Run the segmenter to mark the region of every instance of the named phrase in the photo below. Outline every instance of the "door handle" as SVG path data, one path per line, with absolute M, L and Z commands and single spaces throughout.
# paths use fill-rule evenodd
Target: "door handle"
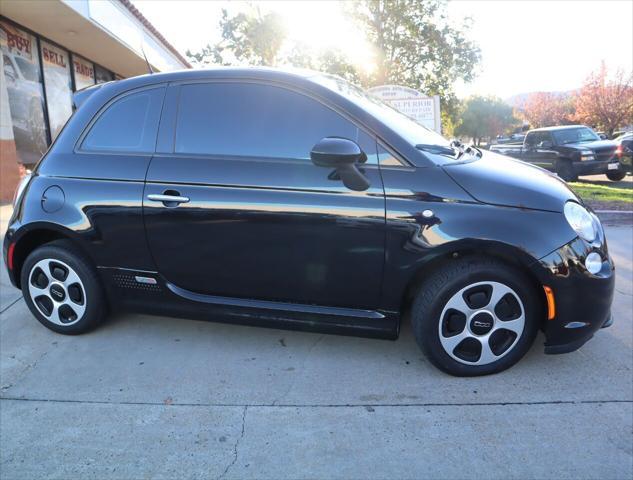
M 151 201 L 162 202 L 166 206 L 176 206 L 181 203 L 187 203 L 191 200 L 187 197 L 178 195 L 179 194 L 150 194 L 146 197 Z

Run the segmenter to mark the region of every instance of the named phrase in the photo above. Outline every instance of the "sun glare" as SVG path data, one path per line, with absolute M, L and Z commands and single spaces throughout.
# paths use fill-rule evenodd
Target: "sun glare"
M 270 9 L 280 13 L 285 20 L 289 41 L 303 45 L 314 50 L 335 49 L 342 52 L 350 63 L 366 72 L 370 72 L 374 66 L 373 54 L 370 47 L 364 38 L 361 32 L 346 15 L 343 3 L 339 2 L 308 1 L 296 2 L 273 1 L 265 4 Z

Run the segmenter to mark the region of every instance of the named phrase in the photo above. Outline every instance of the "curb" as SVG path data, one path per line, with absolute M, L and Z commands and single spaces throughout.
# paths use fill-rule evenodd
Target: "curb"
M 595 212 L 604 224 L 616 226 L 621 225 L 633 225 L 633 211 L 606 210 L 596 210 Z

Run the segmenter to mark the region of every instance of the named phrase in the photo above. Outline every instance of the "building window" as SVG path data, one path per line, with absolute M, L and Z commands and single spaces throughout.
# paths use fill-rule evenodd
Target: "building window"
M 95 73 L 96 83 L 103 83 L 111 81 L 115 80 L 114 79 L 114 74 L 111 72 L 97 65 L 96 67 L 95 65 Z
M 18 161 L 27 167 L 31 167 L 36 163 L 47 148 L 47 139 L 43 100 L 43 93 L 36 38 L 30 34 L 5 21 L 0 21 L 0 45 L 2 53 L 2 89 L 6 91 L 8 102 L 10 118 Z M 2 91 L 2 99 L 6 92 Z M 2 137 L 4 141 L 5 132 Z
M 42 40 L 40 43 L 41 48 L 45 87 L 49 121 L 49 126 L 52 139 L 54 140 L 72 113 L 72 94 L 70 64 L 68 52 Z
M 72 54 L 75 80 L 75 85 L 76 91 L 95 84 L 95 71 L 93 63 L 79 56 Z

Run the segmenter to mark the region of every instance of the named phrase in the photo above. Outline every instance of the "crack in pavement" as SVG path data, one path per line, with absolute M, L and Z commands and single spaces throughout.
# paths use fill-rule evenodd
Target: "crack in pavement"
M 18 362 L 25 366 L 17 375 L 15 381 L 7 385 L 1 385 L 0 389 L 3 393 L 7 391 L 13 387 L 25 376 L 28 371 L 36 367 L 37 365 L 51 350 L 50 349 L 43 352 L 36 360 L 29 364 L 28 364 L 20 359 L 15 358 Z
M 619 290 L 621 289 L 616 288 L 615 291 L 620 294 L 627 296 L 633 296 L 633 293 L 630 293 Z
M 321 341 L 324 337 L 324 335 L 320 335 L 316 340 L 310 347 L 304 356 L 301 366 L 297 371 L 295 371 L 293 376 L 290 382 L 288 387 L 284 393 L 280 398 L 273 401 L 273 406 L 277 404 L 280 400 L 282 398 L 286 397 L 290 392 L 294 386 L 297 376 L 302 372 L 305 367 L 307 361 L 316 347 Z
M 219 480 L 225 477 L 229 471 L 237 461 L 238 457 L 238 448 L 241 441 L 244 436 L 245 430 L 246 416 L 248 408 L 248 405 L 245 405 L 243 410 L 242 419 L 241 434 L 237 439 L 234 445 L 233 450 L 233 459 L 226 467 L 221 475 L 216 479 Z
M 0 309 L 0 314 L 4 313 L 21 300 L 23 299 L 22 295 L 14 300 L 9 304 L 5 306 L 1 311 Z
M 119 402 L 102 400 L 45 399 L 36 398 L 0 396 L 0 400 L 11 401 L 81 404 L 135 406 L 157 406 L 169 408 L 174 407 L 198 407 L 207 408 L 211 407 L 244 408 L 243 421 L 248 408 L 355 408 L 378 407 L 456 407 L 479 406 L 515 406 L 546 405 L 575 405 L 619 403 L 628 404 L 633 404 L 633 399 L 576 400 L 560 400 L 495 402 L 453 402 L 441 403 L 437 402 L 419 403 L 362 403 L 328 404 L 283 404 L 265 403 L 257 404 L 203 403 L 173 403 L 166 405 L 163 401 L 157 402 L 141 402 L 123 401 Z

